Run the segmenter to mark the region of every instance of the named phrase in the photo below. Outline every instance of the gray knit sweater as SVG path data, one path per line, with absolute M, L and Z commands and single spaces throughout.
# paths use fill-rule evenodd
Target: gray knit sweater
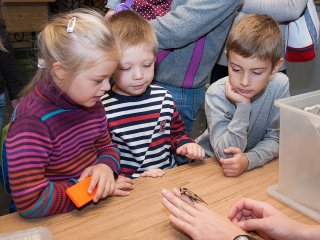
M 236 11 L 242 0 L 173 0 L 171 7 L 171 11 L 164 16 L 149 21 L 155 30 L 159 44 L 159 49 L 176 49 L 164 59 L 157 68 L 155 76 L 155 80 L 170 85 L 181 87 L 195 47 L 195 41 L 207 33 L 204 49 L 200 64 L 196 74 L 191 88 L 196 88 L 204 85 L 207 77 L 211 71 L 218 57 L 224 43 Z M 109 0 L 106 7 L 113 9 L 119 4 L 120 0 Z
M 289 81 L 287 75 L 280 73 L 276 73 L 263 92 L 256 96 L 250 104 L 239 103 L 235 105 L 228 100 L 225 95 L 225 83 L 228 79 L 228 77 L 219 80 L 211 85 L 206 92 L 205 107 L 208 129 L 199 137 L 195 140 L 205 149 L 207 156 L 216 156 L 219 160 L 221 157 L 226 158 L 231 157 L 224 154 L 224 149 L 228 147 L 238 147 L 245 153 L 249 161 L 248 170 L 264 165 L 267 162 L 278 156 L 279 142 L 279 108 L 274 105 L 275 100 L 289 96 Z

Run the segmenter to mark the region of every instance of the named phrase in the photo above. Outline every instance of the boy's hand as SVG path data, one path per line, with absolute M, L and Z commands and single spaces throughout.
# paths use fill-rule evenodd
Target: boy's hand
M 78 181 L 82 181 L 84 179 L 89 176 L 91 176 L 91 181 L 88 189 L 88 193 L 91 194 L 94 190 L 97 185 L 97 190 L 95 195 L 93 199 L 94 202 L 98 202 L 101 198 L 107 198 L 105 197 L 110 196 L 114 193 L 115 189 L 115 182 L 113 170 L 108 166 L 105 164 L 97 164 L 97 165 L 86 168 L 83 172 L 78 180 Z
M 205 156 L 205 153 L 202 147 L 196 143 L 188 143 L 183 145 L 178 148 L 177 147 L 176 153 L 180 155 L 186 156 L 188 158 L 192 160 L 203 160 Z
M 249 103 L 251 102 L 249 98 L 243 96 L 239 93 L 237 93 L 231 85 L 229 81 L 226 81 L 225 86 L 225 93 L 228 100 L 234 103 Z
M 123 176 L 119 176 L 115 183 L 115 190 L 113 194 L 113 196 L 127 196 L 129 195 L 131 190 L 133 190 L 133 183 L 132 179 Z
M 161 177 L 166 173 L 161 169 L 151 169 L 149 170 L 148 170 L 144 172 L 141 175 L 140 173 L 140 177 L 152 177 L 154 178 Z
M 233 154 L 233 157 L 225 159 L 224 158 L 220 158 L 220 163 L 221 163 L 224 174 L 229 177 L 236 177 L 242 174 L 247 168 L 249 163 L 247 158 L 245 154 L 241 152 L 242 151 L 238 148 L 234 147 L 230 147 L 223 150 L 227 154 Z

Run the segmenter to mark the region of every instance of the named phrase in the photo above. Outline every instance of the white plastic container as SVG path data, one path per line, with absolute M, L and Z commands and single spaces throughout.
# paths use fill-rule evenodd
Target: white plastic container
M 287 204 L 317 221 L 320 221 L 320 131 L 320 116 L 303 110 L 305 107 L 309 107 L 313 105 L 320 104 L 320 90 L 304 94 L 294 96 L 278 100 L 274 104 L 280 108 L 280 132 L 279 173 L 278 184 L 271 186 L 267 191 L 270 195 Z
M 24 230 L 17 231 L 8 233 L 1 233 L 0 235 L 0 239 L 3 240 L 51 240 L 52 238 L 52 233 L 47 228 L 41 227 L 35 227 L 37 228 L 32 228 Z

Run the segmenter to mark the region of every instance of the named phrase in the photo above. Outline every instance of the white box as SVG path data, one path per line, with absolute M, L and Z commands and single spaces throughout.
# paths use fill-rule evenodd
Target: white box
M 305 108 L 313 105 L 320 104 L 320 90 L 277 100 L 274 104 L 280 108 L 280 138 L 279 161 L 279 173 L 278 184 L 271 186 L 267 191 L 270 195 L 287 204 L 317 221 L 320 221 L 320 116 L 303 110 Z

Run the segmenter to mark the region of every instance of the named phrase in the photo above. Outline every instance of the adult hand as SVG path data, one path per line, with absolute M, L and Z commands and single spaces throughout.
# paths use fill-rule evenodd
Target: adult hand
M 115 183 L 115 190 L 113 194 L 113 196 L 128 196 L 133 189 L 134 189 L 133 184 L 134 186 L 132 179 L 123 176 L 119 176 Z
M 225 92 L 227 99 L 234 103 L 250 103 L 251 101 L 250 99 L 242 95 L 234 90 L 234 89 L 231 85 L 229 81 L 226 81 L 225 84 Z
M 140 177 L 152 177 L 154 178 L 161 177 L 166 173 L 161 169 L 151 169 L 149 170 L 148 170 L 144 172 L 141 175 L 140 173 Z
M 88 193 L 91 194 L 94 190 L 97 185 L 97 190 L 95 196 L 94 196 L 92 201 L 97 202 L 102 198 L 104 198 L 113 194 L 115 190 L 115 183 L 113 170 L 108 166 L 105 164 L 97 164 L 97 165 L 86 168 L 83 172 L 78 180 L 78 181 L 82 181 L 84 179 L 89 176 L 91 176 L 91 179 L 90 184 L 88 189 Z
M 234 147 L 230 147 L 223 150 L 227 154 L 231 154 L 234 156 L 230 158 L 220 158 L 220 162 L 225 176 L 232 177 L 236 177 L 242 174 L 248 167 L 249 162 L 245 154 L 241 152 L 240 148 Z
M 190 200 L 187 196 L 181 195 L 180 191 L 174 188 L 174 194 L 163 188 L 162 193 L 163 197 L 163 204 L 171 213 L 170 217 L 170 221 L 178 228 L 189 235 L 192 239 L 197 240 L 205 239 L 208 240 L 228 240 L 232 239 L 237 236 L 245 233 L 231 222 L 228 219 L 224 218 L 208 209 L 208 208 L 196 202 Z
M 300 234 L 305 234 L 310 226 L 302 224 L 291 219 L 267 203 L 254 200 L 250 199 L 241 199 L 231 208 L 228 216 L 231 221 L 245 231 L 256 231 L 259 235 L 265 239 L 279 239 L 283 240 L 302 239 L 314 239 L 304 237 Z M 319 235 L 317 236 L 318 240 L 320 235 Z M 319 228 L 317 233 L 319 234 Z
M 196 143 L 187 143 L 177 148 L 176 153 L 180 155 L 186 156 L 188 158 L 192 160 L 203 160 L 205 156 L 205 153 L 202 147 Z

